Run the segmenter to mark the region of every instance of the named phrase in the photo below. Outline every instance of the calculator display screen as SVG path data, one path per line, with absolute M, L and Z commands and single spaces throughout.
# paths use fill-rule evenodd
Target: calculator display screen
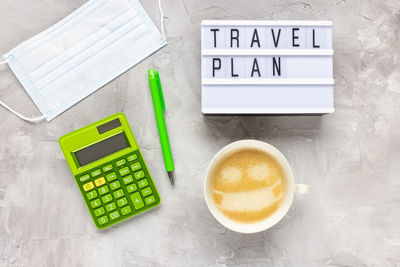
M 130 147 L 123 133 L 118 134 L 113 136 L 106 139 L 84 148 L 75 152 L 74 153 L 78 162 L 80 166 L 83 166 L 102 158 L 125 148 Z

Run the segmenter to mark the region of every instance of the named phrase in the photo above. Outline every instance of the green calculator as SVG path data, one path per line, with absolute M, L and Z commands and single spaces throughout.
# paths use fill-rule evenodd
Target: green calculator
M 60 137 L 59 142 L 60 146 L 94 222 L 99 229 L 103 229 L 157 206 L 161 200 L 156 187 L 153 181 L 125 115 L 121 113 L 116 114 Z

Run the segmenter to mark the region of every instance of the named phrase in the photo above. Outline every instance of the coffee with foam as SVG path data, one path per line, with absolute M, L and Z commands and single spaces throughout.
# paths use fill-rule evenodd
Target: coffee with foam
M 283 201 L 285 193 L 285 179 L 283 170 L 280 164 L 275 158 L 263 151 L 255 149 L 243 149 L 229 155 L 221 160 L 217 165 L 211 175 L 211 190 L 216 207 L 226 216 L 231 219 L 239 222 L 250 223 L 268 218 L 279 208 Z

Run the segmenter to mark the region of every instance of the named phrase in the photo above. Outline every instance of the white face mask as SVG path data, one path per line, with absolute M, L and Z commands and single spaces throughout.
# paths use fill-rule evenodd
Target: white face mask
M 51 28 L 24 42 L 3 56 L 22 85 L 44 116 L 36 119 L 29 119 L 19 114 L 0 101 L 2 105 L 21 118 L 31 121 L 37 121 L 44 118 L 49 121 L 78 102 L 109 82 L 166 44 L 165 38 L 159 32 L 141 5 L 137 0 L 90 0 L 90 1 Z

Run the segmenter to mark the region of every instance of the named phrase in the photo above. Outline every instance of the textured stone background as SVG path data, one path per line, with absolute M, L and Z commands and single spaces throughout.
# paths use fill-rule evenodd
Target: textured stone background
M 164 0 L 168 45 L 158 52 L 49 123 L 33 125 L 23 122 L 0 107 L 0 266 L 22 266 L 150 266 L 154 265 L 185 266 L 249 265 L 272 266 L 400 266 L 400 73 L 399 69 L 400 5 L 399 0 L 335 0 L 331 1 L 253 0 Z M 334 24 L 334 37 L 335 114 L 321 116 L 204 117 L 200 111 L 200 22 L 204 19 L 291 19 L 332 20 Z M 126 113 L 164 201 L 159 208 L 105 231 L 98 231 L 93 224 L 57 143 L 59 136 L 119 111 Z M 259 234 L 243 235 L 226 230 L 215 221 L 206 208 L 202 192 L 204 170 L 213 154 L 230 142 L 245 138 L 253 138 L 271 143 L 285 154 L 292 165 L 296 181 L 312 185 L 311 195 L 298 197 L 287 217 L 273 229 Z M 49 27 L 83 4 L 85 0 L 0 0 L 0 50 L 3 54 L 26 39 Z M 146 70 L 151 67 L 159 69 L 163 80 L 168 124 L 176 167 L 177 186 L 171 187 L 165 173 L 146 77 Z M 0 69 L 0 95 L 2 100 L 28 115 L 40 114 L 6 65 Z M 159 16 L 155 0 L 141 2 L 158 26 Z

